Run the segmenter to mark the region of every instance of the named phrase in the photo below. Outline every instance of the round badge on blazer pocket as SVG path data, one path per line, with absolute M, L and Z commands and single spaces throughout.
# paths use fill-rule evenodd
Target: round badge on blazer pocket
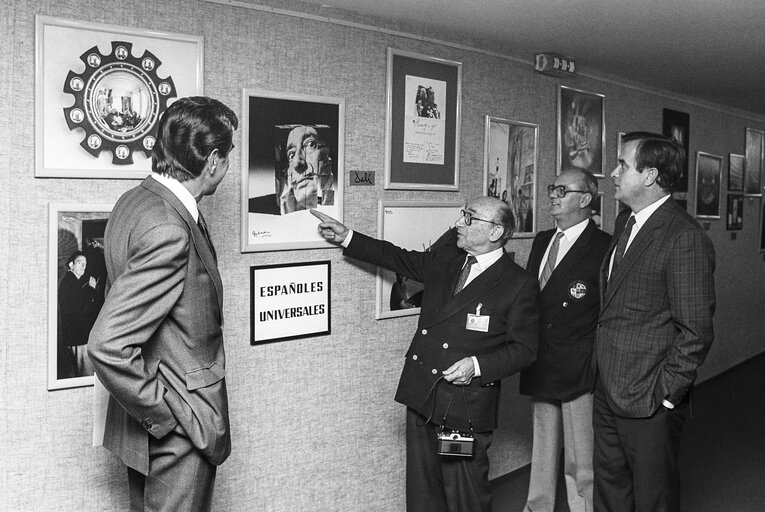
M 583 299 L 587 294 L 589 290 L 586 284 L 582 281 L 576 281 L 572 282 L 569 286 L 569 294 L 572 299 L 579 300 Z

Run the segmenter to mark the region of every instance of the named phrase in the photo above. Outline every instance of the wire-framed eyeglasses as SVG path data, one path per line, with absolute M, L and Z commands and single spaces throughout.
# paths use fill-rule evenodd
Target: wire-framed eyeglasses
M 582 190 L 578 190 L 568 189 L 563 185 L 548 185 L 547 188 L 548 195 L 553 195 L 554 197 L 561 198 L 565 197 L 567 193 L 577 192 L 578 193 L 587 193 L 590 191 Z
M 484 222 L 495 225 L 500 225 L 495 222 L 489 220 L 476 217 L 470 212 L 461 209 L 460 212 L 466 226 L 470 226 L 474 220 Z

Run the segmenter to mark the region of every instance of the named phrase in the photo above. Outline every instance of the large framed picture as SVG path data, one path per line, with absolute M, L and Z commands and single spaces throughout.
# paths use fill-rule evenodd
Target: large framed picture
M 93 368 L 87 354 L 87 342 L 90 331 L 103 304 L 107 276 L 104 255 L 104 232 L 113 204 L 76 204 L 54 203 L 49 205 L 48 310 L 48 390 L 89 386 L 93 385 Z
M 405 189 L 459 191 L 459 166 L 461 111 L 461 63 L 400 50 L 388 48 L 387 67 L 387 107 L 385 148 L 385 189 Z
M 663 109 L 663 134 L 668 137 L 676 143 L 683 147 L 685 156 L 682 166 L 682 173 L 675 187 L 675 192 L 687 192 L 689 179 L 688 169 L 689 155 L 689 114 L 669 109 Z
M 454 225 L 459 217 L 463 202 L 387 201 L 380 200 L 379 204 L 378 217 L 378 238 L 384 239 L 407 250 L 427 251 L 438 238 Z M 377 300 L 376 319 L 399 317 L 419 314 L 421 305 L 423 285 L 386 269 L 378 267 L 376 282 Z
M 756 129 L 746 128 L 746 144 L 745 157 L 744 180 L 744 192 L 747 197 L 762 197 L 761 181 L 761 177 L 763 162 L 763 153 L 765 150 L 765 132 Z
M 483 194 L 498 198 L 511 206 L 516 222 L 515 238 L 524 238 L 533 237 L 536 231 L 536 192 L 539 126 L 535 124 L 486 116 L 485 127 Z
M 706 219 L 720 219 L 722 185 L 721 185 L 723 157 L 699 151 L 696 160 L 696 217 Z
M 557 174 L 570 167 L 578 167 L 589 171 L 597 177 L 604 177 L 603 170 L 605 150 L 605 122 L 604 107 L 605 95 L 588 92 L 560 85 L 558 90 L 557 135 L 558 153 Z
M 331 333 L 331 284 L 330 261 L 318 261 L 276 265 L 254 266 L 250 267 L 251 287 L 251 345 L 268 342 L 326 335 Z
M 340 98 L 309 96 L 243 89 L 242 152 L 241 252 L 249 252 L 336 247 L 319 235 L 316 218 L 308 211 L 314 208 L 343 222 L 345 113 L 345 101 Z
M 765 253 L 765 201 L 761 201 L 760 208 L 760 229 L 761 231 L 760 236 L 759 249 L 760 253 Z
M 744 201 L 743 194 L 739 193 L 729 193 L 727 196 L 727 205 L 726 228 L 728 230 L 741 230 L 743 227 L 743 203 Z
M 175 98 L 203 94 L 203 37 L 50 17 L 37 15 L 36 20 L 35 143 L 35 177 L 134 179 L 143 178 L 151 172 L 151 154 L 156 137 L 157 122 L 164 111 Z
M 728 190 L 733 191 L 743 191 L 743 181 L 745 162 L 745 156 L 743 155 L 730 153 L 729 156 L 728 181 Z

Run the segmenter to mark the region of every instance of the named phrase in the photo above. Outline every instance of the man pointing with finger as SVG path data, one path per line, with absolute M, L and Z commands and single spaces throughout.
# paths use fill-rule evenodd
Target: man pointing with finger
M 536 354 L 538 331 L 537 280 L 512 261 L 502 248 L 513 232 L 514 223 L 510 206 L 496 198 L 482 197 L 468 203 L 452 230 L 447 231 L 427 252 L 409 251 L 351 230 L 327 215 L 311 210 L 320 220 L 319 229 L 324 239 L 345 246 L 345 255 L 383 267 L 423 283 L 424 290 L 418 327 L 407 353 L 395 400 L 407 406 L 406 432 L 407 444 L 407 511 L 412 512 L 491 512 L 491 490 L 488 478 L 489 464 L 487 452 L 496 423 L 501 379 L 519 371 L 533 362 Z M 439 443 L 438 435 L 447 436 L 457 431 L 462 444 Z

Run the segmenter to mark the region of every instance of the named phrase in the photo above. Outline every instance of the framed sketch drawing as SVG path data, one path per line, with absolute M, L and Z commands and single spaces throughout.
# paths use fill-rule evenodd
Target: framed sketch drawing
M 696 160 L 696 217 L 706 219 L 719 219 L 721 207 L 721 194 L 722 188 L 721 184 L 722 170 L 722 157 L 699 151 Z
M 516 223 L 514 238 L 524 238 L 533 237 L 536 231 L 536 194 L 538 143 L 538 125 L 534 124 L 486 116 L 484 154 L 483 194 L 498 198 L 509 204 L 513 211 Z
M 743 181 L 745 161 L 745 156 L 743 155 L 730 153 L 729 156 L 728 181 L 728 190 L 733 191 L 743 191 Z
M 727 204 L 726 227 L 727 230 L 741 230 L 743 227 L 743 194 L 739 193 L 734 194 L 730 193 L 727 196 Z
M 385 189 L 407 189 L 457 191 L 459 187 L 459 170 L 461 107 L 461 63 L 399 50 L 388 47 L 387 66 L 387 97 L 385 171 Z
M 343 220 L 345 101 L 340 98 L 309 96 L 243 89 L 242 147 L 241 252 L 249 252 L 337 247 L 320 237 L 317 227 L 318 221 L 308 210 L 315 208 L 339 220 Z
M 765 132 L 749 128 L 746 128 L 746 145 L 744 175 L 744 192 L 747 197 L 762 197 L 761 181 L 761 177 L 763 162 L 763 153 L 765 150 Z
M 385 201 L 380 200 L 379 204 L 378 217 L 378 238 L 387 240 L 405 249 L 423 251 L 428 249 L 444 232 L 453 227 L 459 216 L 464 203 L 460 202 Z M 422 296 L 422 284 L 388 270 L 378 267 L 376 282 L 377 300 L 376 319 L 392 318 L 419 314 Z
M 156 137 L 157 123 L 162 113 L 175 98 L 203 94 L 203 54 L 204 42 L 202 37 L 41 16 L 36 16 L 35 147 L 35 177 L 46 177 L 139 179 L 151 173 L 151 153 Z
M 689 153 L 689 114 L 669 109 L 663 109 L 663 134 L 671 139 L 675 142 L 683 147 L 685 157 L 682 166 L 682 173 L 675 187 L 675 192 L 687 192 L 689 177 L 688 171 Z
M 597 177 L 604 177 L 603 171 L 605 148 L 605 136 L 604 95 L 580 90 L 564 86 L 559 86 L 558 93 L 557 132 L 558 155 L 557 174 L 569 167 L 579 167 L 589 171 Z
M 67 204 L 55 203 L 49 205 L 48 306 L 48 390 L 88 386 L 93 385 L 93 367 L 88 357 L 86 344 L 88 336 L 103 303 L 107 275 L 104 257 L 104 232 L 113 204 Z

